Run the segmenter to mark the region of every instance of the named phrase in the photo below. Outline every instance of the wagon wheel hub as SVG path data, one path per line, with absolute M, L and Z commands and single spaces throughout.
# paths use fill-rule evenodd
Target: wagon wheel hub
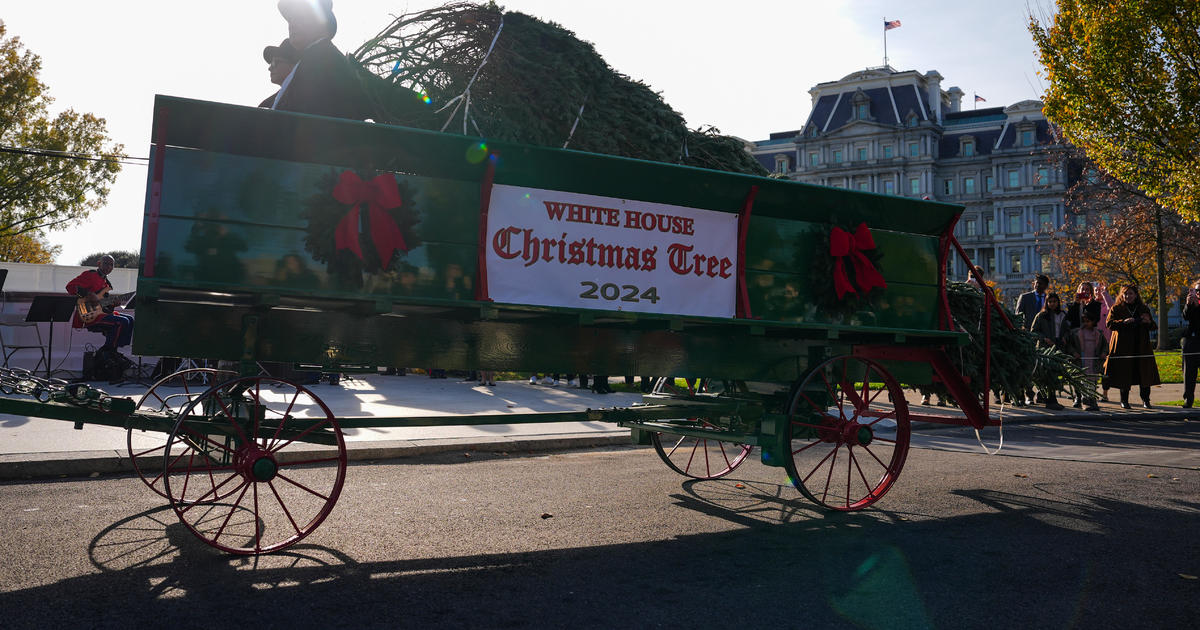
M 268 482 L 276 477 L 278 470 L 278 464 L 271 452 L 258 448 L 250 448 L 242 457 L 241 473 L 245 479 L 255 482 Z
M 870 444 L 873 439 L 873 433 L 870 427 L 866 425 L 850 422 L 845 428 L 843 434 L 843 439 L 846 444 L 853 446 L 866 446 Z

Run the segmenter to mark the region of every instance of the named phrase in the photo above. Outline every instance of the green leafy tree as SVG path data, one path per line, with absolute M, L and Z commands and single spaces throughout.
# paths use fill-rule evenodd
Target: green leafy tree
M 1200 220 L 1200 11 L 1195 0 L 1139 0 L 1135 2 L 1114 2 L 1110 0 L 1057 0 L 1057 11 L 1049 25 L 1033 16 L 1029 24 L 1049 85 L 1043 101 L 1045 115 L 1060 126 L 1067 137 L 1112 176 L 1136 187 L 1164 206 L 1191 220 Z
M 26 234 L 64 228 L 103 206 L 111 185 L 120 169 L 117 154 L 124 148 L 118 144 L 109 144 L 105 121 L 93 115 L 68 109 L 53 116 L 47 110 L 52 101 L 38 75 L 41 69 L 41 58 L 25 49 L 18 37 L 7 38 L 5 24 L 0 20 L 0 240 Z
M 140 253 L 136 251 L 110 251 L 108 252 L 100 252 L 89 255 L 82 259 L 79 264 L 82 266 L 92 267 L 98 265 L 101 258 L 107 255 L 114 257 L 114 266 L 117 268 L 138 268 L 140 261 Z

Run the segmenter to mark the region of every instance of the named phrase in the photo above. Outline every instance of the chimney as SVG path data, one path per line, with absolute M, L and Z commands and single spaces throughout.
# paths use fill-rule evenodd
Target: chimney
M 927 101 L 931 110 L 931 115 L 938 125 L 942 125 L 942 110 L 941 106 L 942 102 L 940 84 L 943 78 L 936 70 L 931 70 L 925 74 L 927 93 Z
M 949 112 L 957 112 L 961 111 L 961 104 L 964 93 L 958 86 L 952 86 L 947 92 L 949 99 Z

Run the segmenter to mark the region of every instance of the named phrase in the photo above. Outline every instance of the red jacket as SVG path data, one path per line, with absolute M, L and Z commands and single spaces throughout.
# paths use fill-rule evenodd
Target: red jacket
M 99 294 L 106 288 L 111 289 L 112 285 L 105 276 L 101 275 L 98 270 L 92 269 L 83 272 L 66 285 L 66 292 L 79 298 L 91 293 Z M 83 328 L 83 323 L 77 308 L 73 316 L 72 324 L 73 328 Z

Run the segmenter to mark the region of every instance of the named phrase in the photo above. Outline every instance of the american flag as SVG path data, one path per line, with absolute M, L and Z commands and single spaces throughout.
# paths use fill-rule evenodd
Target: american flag
M 977 102 L 986 102 L 985 98 L 978 95 L 974 95 L 974 101 Z
M 890 29 L 898 28 L 902 25 L 900 20 L 896 20 L 886 21 L 886 19 L 884 23 L 885 31 Z

